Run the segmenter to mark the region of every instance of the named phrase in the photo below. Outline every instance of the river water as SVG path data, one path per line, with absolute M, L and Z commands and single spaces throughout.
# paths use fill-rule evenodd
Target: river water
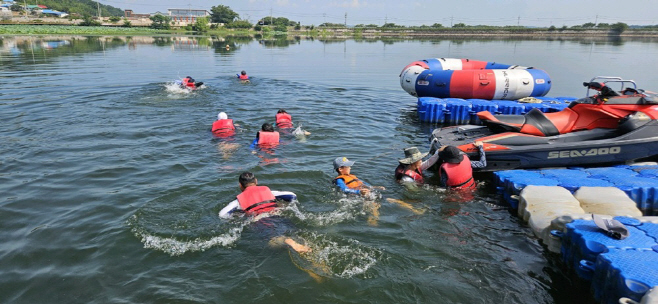
M 436 126 L 420 124 L 415 114 L 415 99 L 400 88 L 398 74 L 410 61 L 439 57 L 467 58 L 530 66 L 547 70 L 554 83 L 549 96 L 584 96 L 582 82 L 600 74 L 636 79 L 640 88 L 658 89 L 658 43 L 650 40 L 355 40 L 341 41 L 297 40 L 253 40 L 246 38 L 24 36 L 0 37 L 0 251 L 0 303 L 509 303 L 581 303 L 589 298 L 588 292 L 563 273 L 555 255 L 548 255 L 529 229 L 504 206 L 485 176 L 474 199 L 461 202 L 435 187 L 409 191 L 396 184 L 391 176 L 404 147 L 417 146 L 426 151 L 430 131 Z M 252 223 L 246 219 L 221 220 L 217 212 L 239 193 L 237 178 L 242 171 L 254 171 L 261 185 L 298 194 L 298 200 L 284 206 L 281 216 L 289 220 Z M 248 146 L 262 123 L 272 121 L 278 108 L 284 108 L 312 135 L 302 138 L 284 134 L 282 144 L 273 151 L 251 151 Z M 371 184 L 387 187 L 374 202 L 344 196 L 332 190 L 332 160 L 341 155 L 356 161 L 351 171 Z M 234 139 L 214 139 L 209 130 L 219 111 L 225 111 L 240 127 Z M 314 248 L 311 254 L 300 255 L 270 243 L 268 238 L 280 232 Z M 206 83 L 204 88 L 191 92 L 177 89 L 171 82 L 188 75 Z M 250 84 L 239 83 L 234 75 L 244 69 L 253 77 Z M 401 199 L 413 205 L 413 211 L 384 199 Z

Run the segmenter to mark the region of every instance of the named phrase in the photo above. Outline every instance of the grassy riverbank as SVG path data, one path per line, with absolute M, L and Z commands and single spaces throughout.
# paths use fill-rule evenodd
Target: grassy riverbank
M 622 32 L 605 29 L 577 29 L 555 30 L 544 28 L 512 28 L 508 29 L 494 28 L 442 28 L 438 29 L 426 28 L 408 28 L 398 29 L 376 28 L 337 28 L 315 27 L 304 27 L 300 29 L 289 28 L 287 32 L 277 32 L 268 30 L 258 31 L 251 29 L 228 29 L 224 28 L 214 29 L 207 32 L 192 32 L 182 28 L 167 30 L 152 29 L 147 27 L 91 26 L 59 25 L 13 24 L 0 25 L 0 34 L 16 34 L 23 35 L 30 34 L 41 35 L 60 34 L 83 35 L 150 35 L 155 34 L 192 35 L 212 35 L 223 36 L 230 35 L 259 36 L 263 37 L 274 36 L 293 36 L 323 38 L 355 39 L 366 38 L 409 38 L 432 37 L 517 37 L 540 38 L 581 37 L 658 37 L 658 29 L 628 29 Z

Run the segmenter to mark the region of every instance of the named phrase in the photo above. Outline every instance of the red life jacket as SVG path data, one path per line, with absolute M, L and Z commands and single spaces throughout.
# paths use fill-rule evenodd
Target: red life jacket
M 348 175 L 340 175 L 334 179 L 334 184 L 339 179 L 343 179 L 344 182 L 348 188 L 353 189 L 359 189 L 363 188 L 363 182 L 358 179 L 355 175 L 350 174 Z
M 242 80 L 248 80 L 249 78 L 249 76 L 247 75 L 239 75 L 239 79 Z
M 277 207 L 276 198 L 268 187 L 264 186 L 247 186 L 242 193 L 237 196 L 238 203 L 243 211 L 248 215 L 253 215 L 271 211 Z
M 293 128 L 293 124 L 292 122 L 291 115 L 286 113 L 277 113 L 276 116 L 276 123 L 278 128 Z
M 407 165 L 401 164 L 396 168 L 395 172 L 395 176 L 396 180 L 400 181 L 404 176 L 408 176 L 412 178 L 416 183 L 421 184 L 424 182 L 421 169 L 419 168 L 415 171 L 407 169 Z
M 267 132 L 259 131 L 258 142 L 259 145 L 264 144 L 268 144 L 272 145 L 280 143 L 279 142 L 279 132 L 273 131 L 275 132 Z
M 463 159 L 460 163 L 456 164 L 448 163 L 443 163 L 439 170 L 439 174 L 447 174 L 447 179 L 446 186 L 455 189 L 475 189 L 476 185 L 472 175 L 472 168 L 468 156 L 464 155 Z
M 223 120 L 218 120 L 214 122 L 212 126 L 212 130 L 213 134 L 218 136 L 223 137 L 231 136 L 235 134 L 234 130 L 235 130 L 232 119 L 221 119 Z

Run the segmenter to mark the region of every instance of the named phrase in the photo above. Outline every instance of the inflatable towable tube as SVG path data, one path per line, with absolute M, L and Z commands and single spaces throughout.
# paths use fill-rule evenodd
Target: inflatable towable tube
M 528 67 L 465 59 L 443 58 L 433 58 L 414 62 L 406 66 L 400 74 L 400 84 L 405 91 L 414 96 L 419 97 L 453 98 L 474 99 L 501 99 L 514 100 L 526 97 L 537 97 L 546 95 L 551 87 L 551 81 L 549 76 L 545 71 Z

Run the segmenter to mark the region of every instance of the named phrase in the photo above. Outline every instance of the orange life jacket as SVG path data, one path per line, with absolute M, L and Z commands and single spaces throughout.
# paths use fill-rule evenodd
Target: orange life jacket
M 396 168 L 395 173 L 395 177 L 397 181 L 401 180 L 404 176 L 408 176 L 412 178 L 416 183 L 422 184 L 424 181 L 422 174 L 422 172 L 420 168 L 417 169 L 417 171 L 407 169 L 407 165 L 401 164 Z
M 264 144 L 278 144 L 279 142 L 279 132 L 276 131 L 272 132 L 267 132 L 259 131 L 258 142 L 259 145 Z
M 291 115 L 287 113 L 277 113 L 276 116 L 276 123 L 278 128 L 293 128 L 293 124 L 292 122 Z
M 348 175 L 340 175 L 334 179 L 334 184 L 339 179 L 343 179 L 344 182 L 348 188 L 353 189 L 359 189 L 363 188 L 363 182 L 358 179 L 355 175 L 350 174 Z
M 245 214 L 253 215 L 271 211 L 277 207 L 276 198 L 268 187 L 264 186 L 247 186 L 242 193 L 237 196 L 238 203 Z
M 439 170 L 439 174 L 446 174 L 447 178 L 446 186 L 455 189 L 475 189 L 476 185 L 472 175 L 472 168 L 468 156 L 464 155 L 463 159 L 460 163 L 456 164 L 448 163 L 443 163 Z
M 231 136 L 235 134 L 234 130 L 235 130 L 232 119 L 221 119 L 223 120 L 218 120 L 214 122 L 212 126 L 212 133 L 220 137 Z
M 239 75 L 239 79 L 242 80 L 248 80 L 249 78 L 249 76 L 247 75 Z

